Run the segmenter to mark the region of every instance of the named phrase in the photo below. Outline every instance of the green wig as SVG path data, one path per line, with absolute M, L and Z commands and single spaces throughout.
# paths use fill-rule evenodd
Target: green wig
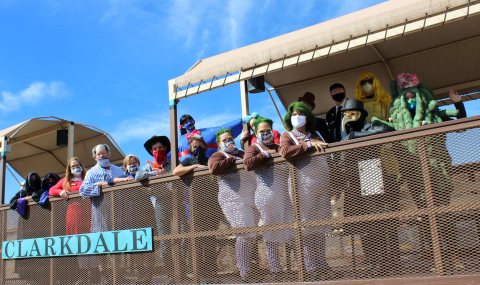
M 220 136 L 225 133 L 228 133 L 233 136 L 232 130 L 229 128 L 221 128 L 220 131 L 219 129 L 215 135 L 217 143 L 220 143 Z
M 254 126 L 254 130 L 256 134 L 257 130 L 257 129 L 260 123 L 266 122 L 267 123 L 271 126 L 269 127 L 273 127 L 273 121 L 271 119 L 264 117 L 258 117 L 253 124 Z
M 285 115 L 283 120 L 284 126 L 286 130 L 290 131 L 294 128 L 293 127 L 291 123 L 291 117 L 293 112 L 296 111 L 306 116 L 306 118 L 307 122 L 305 127 L 307 132 L 313 132 L 315 131 L 316 123 L 316 118 L 313 114 L 310 107 L 306 104 L 303 102 L 293 102 L 288 106 L 286 115 Z

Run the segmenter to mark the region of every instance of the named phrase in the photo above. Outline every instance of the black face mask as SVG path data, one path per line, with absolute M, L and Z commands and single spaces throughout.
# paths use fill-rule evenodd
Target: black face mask
M 28 182 L 30 187 L 30 188 L 35 190 L 40 189 L 41 185 L 41 184 L 39 179 L 31 178 L 30 178 Z
M 193 150 L 192 155 L 195 158 L 199 164 L 206 165 L 208 161 L 207 157 L 206 159 L 205 150 L 201 147 L 197 147 Z
M 332 95 L 333 100 L 337 102 L 342 102 L 345 98 L 345 93 L 338 93 L 334 95 Z

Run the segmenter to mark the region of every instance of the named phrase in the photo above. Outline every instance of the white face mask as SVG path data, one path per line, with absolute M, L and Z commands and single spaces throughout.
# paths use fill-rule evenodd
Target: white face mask
M 362 87 L 362 88 L 365 93 L 365 94 L 370 95 L 373 93 L 373 85 L 369 83 L 365 83 Z
M 79 167 L 72 167 L 71 170 L 72 174 L 76 177 L 80 177 L 82 174 L 82 167 L 78 166 Z
M 291 123 L 294 129 L 297 129 L 302 127 L 306 125 L 306 116 L 302 115 L 292 115 L 291 118 Z

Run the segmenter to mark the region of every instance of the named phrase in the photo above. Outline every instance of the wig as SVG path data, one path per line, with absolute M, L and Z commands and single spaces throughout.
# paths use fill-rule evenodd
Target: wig
M 267 123 L 271 126 L 269 127 L 273 127 L 273 121 L 271 119 L 264 117 L 258 117 L 254 123 L 253 126 L 254 124 L 254 130 L 256 134 L 257 130 L 257 129 L 260 123 L 266 122 Z
M 314 132 L 315 130 L 316 122 L 316 118 L 313 114 L 311 110 L 310 106 L 309 106 L 303 102 L 292 102 L 288 107 L 286 115 L 285 115 L 283 120 L 284 126 L 286 130 L 290 131 L 294 128 L 293 127 L 291 123 L 291 118 L 293 111 L 297 111 L 306 116 L 307 122 L 305 127 L 307 132 Z
M 373 97 L 375 100 L 376 107 L 370 106 L 369 108 L 366 104 L 365 109 L 369 112 L 370 116 L 375 116 L 385 120 L 387 120 L 389 116 L 389 109 L 392 102 L 392 98 L 388 92 L 383 88 L 380 82 L 376 76 L 371 72 L 363 72 L 358 79 L 356 83 L 355 94 L 355 99 L 365 103 L 367 95 L 364 91 L 361 84 L 362 81 L 368 79 L 372 79 Z
M 219 129 L 215 135 L 217 143 L 220 143 L 220 136 L 225 133 L 228 133 L 233 136 L 232 130 L 229 128 L 221 128 L 220 131 Z

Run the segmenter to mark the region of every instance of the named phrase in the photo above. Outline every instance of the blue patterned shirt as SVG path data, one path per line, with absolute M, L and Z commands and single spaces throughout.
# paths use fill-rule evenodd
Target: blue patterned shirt
M 87 172 L 79 191 L 81 196 L 86 197 L 91 197 L 100 196 L 101 192 L 100 187 L 96 184 L 99 182 L 105 182 L 111 179 L 121 177 L 126 177 L 126 176 L 122 168 L 119 167 L 112 164 L 109 170 L 105 169 L 101 167 L 97 164 L 89 170 Z

